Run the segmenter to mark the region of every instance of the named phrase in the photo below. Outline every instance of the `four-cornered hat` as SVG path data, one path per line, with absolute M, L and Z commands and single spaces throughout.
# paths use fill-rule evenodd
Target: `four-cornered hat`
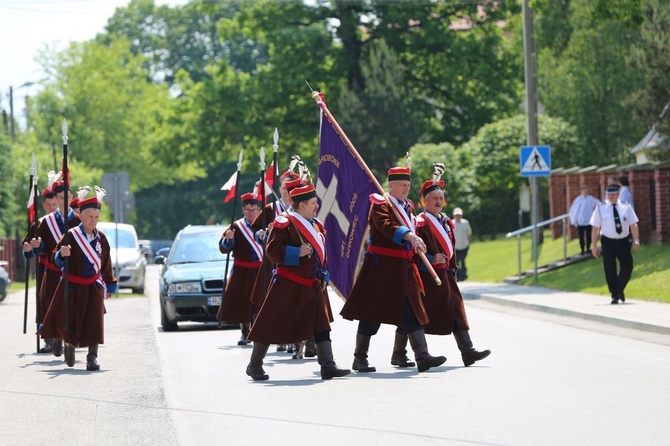
M 309 200 L 310 199 L 316 197 L 316 192 L 314 186 L 311 184 L 295 188 L 290 191 L 290 196 L 294 203 L 297 203 Z
M 435 190 L 444 190 L 444 182 L 441 178 L 443 174 L 446 166 L 442 163 L 433 163 L 434 172 L 431 179 L 424 182 L 421 188 L 420 193 L 425 197 L 429 193 Z
M 260 198 L 252 193 L 246 193 L 241 195 L 242 205 L 256 205 L 261 206 L 261 202 Z
M 290 169 L 286 171 L 279 177 L 279 180 L 280 182 L 288 178 L 292 180 L 293 180 L 297 178 L 297 174 L 292 171 Z
M 102 199 L 107 194 L 105 190 L 95 185 L 95 196 L 93 196 L 88 198 L 80 199 L 79 204 L 80 213 L 84 212 L 85 210 L 90 208 L 101 209 L 102 205 Z M 87 189 L 90 191 L 90 188 Z
M 388 170 L 388 181 L 395 181 L 402 180 L 411 181 L 411 169 L 408 167 L 394 167 Z
M 606 187 L 606 193 L 609 194 L 618 193 L 620 189 L 621 188 L 617 185 L 615 184 L 611 184 Z
M 48 187 L 44 189 L 41 194 L 44 199 L 50 198 L 54 198 L 55 196 L 51 189 L 51 187 Z
M 43 198 L 54 198 L 56 192 L 55 189 L 56 189 L 55 184 L 60 180 L 62 173 L 60 172 L 56 173 L 55 171 L 50 171 L 47 175 L 48 184 L 42 193 Z

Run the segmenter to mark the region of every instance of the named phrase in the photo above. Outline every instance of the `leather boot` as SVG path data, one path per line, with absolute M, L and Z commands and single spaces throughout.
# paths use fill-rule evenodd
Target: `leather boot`
M 269 345 L 256 342 L 255 341 L 249 364 L 246 369 L 246 374 L 254 380 L 258 380 L 260 381 L 269 379 L 269 375 L 265 373 L 262 366 L 263 360 L 269 348 Z
M 415 362 L 410 361 L 407 356 L 407 352 L 406 348 L 408 341 L 408 337 L 406 333 L 396 330 L 395 335 L 395 339 L 392 357 L 391 360 L 391 364 L 397 366 L 401 368 L 412 367 L 416 366 Z
M 317 356 L 317 348 L 314 339 L 311 339 L 306 342 L 305 347 L 304 356 L 310 358 Z
M 461 331 L 454 331 L 453 335 L 458 347 L 461 352 L 463 362 L 466 367 L 471 365 L 475 362 L 483 359 L 490 355 L 491 351 L 490 350 L 478 351 L 473 348 L 473 344 L 469 335 L 469 331 L 465 330 Z
M 242 323 L 240 324 L 241 330 L 241 334 L 242 332 L 240 339 L 237 344 L 239 346 L 244 346 L 248 344 L 247 337 L 249 333 L 250 329 L 250 324 L 248 323 Z
M 75 365 L 75 346 L 65 341 L 64 345 L 65 361 L 67 366 L 72 367 Z
M 40 348 L 40 353 L 52 353 L 53 351 L 53 339 L 45 339 L 44 342 L 45 343 L 44 347 Z
M 315 345 L 316 346 L 318 361 L 321 367 L 321 376 L 324 380 L 333 378 L 334 377 L 340 377 L 345 376 L 351 373 L 351 370 L 347 369 L 340 369 L 336 364 L 333 357 L 332 346 L 332 341 L 323 341 Z
M 88 347 L 87 361 L 86 366 L 86 370 L 91 371 L 95 371 L 100 370 L 100 366 L 97 361 L 98 350 L 99 344 L 93 344 Z
M 53 338 L 52 352 L 54 356 L 59 357 L 63 354 L 63 340 L 60 338 Z
M 410 344 L 415 354 L 415 357 L 419 372 L 427 371 L 432 367 L 436 367 L 442 364 L 446 361 L 446 357 L 442 356 L 432 357 L 427 350 L 427 344 L 424 329 L 419 330 L 413 331 L 408 334 Z
M 371 338 L 371 336 L 368 336 L 357 333 L 356 341 L 356 345 L 354 355 L 354 359 L 352 369 L 358 372 L 376 372 L 376 368 L 370 364 L 367 359 L 368 355 L 367 355 Z

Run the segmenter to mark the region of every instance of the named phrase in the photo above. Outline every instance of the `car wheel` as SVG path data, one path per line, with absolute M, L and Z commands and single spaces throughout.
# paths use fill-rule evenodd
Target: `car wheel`
M 0 302 L 4 300 L 6 298 L 7 294 L 6 293 L 4 294 L 0 294 Z
M 160 299 L 161 315 L 161 324 L 164 332 L 169 332 L 178 330 L 178 324 L 175 322 L 173 322 L 168 319 L 162 298 Z
M 146 287 L 142 286 L 137 288 L 132 288 L 132 292 L 135 294 L 145 294 L 145 288 Z

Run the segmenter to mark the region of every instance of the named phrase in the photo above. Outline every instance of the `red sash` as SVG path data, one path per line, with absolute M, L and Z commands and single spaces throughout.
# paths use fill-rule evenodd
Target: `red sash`
M 80 276 L 72 275 L 74 274 L 69 274 L 68 281 L 80 285 L 90 285 L 94 283 L 100 278 L 99 274 L 94 275 L 96 276 L 85 278 Z
M 247 227 L 245 219 L 242 218 L 234 222 L 239 229 L 251 247 L 255 252 L 258 258 L 259 259 L 263 259 L 263 249 L 256 241 L 252 232 L 250 228 Z
M 372 245 L 368 245 L 367 252 L 390 257 L 401 258 L 406 259 L 411 261 L 414 255 L 413 250 L 398 249 L 386 248 Z M 411 263 L 413 267 L 413 272 L 418 282 L 422 294 L 425 294 L 423 283 L 421 278 L 419 272 L 417 265 L 413 262 Z
M 317 278 L 305 278 L 294 273 L 279 265 L 276 269 L 276 274 L 289 280 L 304 286 L 312 287 L 319 282 Z
M 447 257 L 448 261 L 453 255 L 453 247 L 450 239 L 443 225 L 439 221 L 436 217 L 431 214 L 424 211 L 421 215 L 424 219 L 424 220 L 428 225 L 435 238 Z
M 233 259 L 233 262 L 234 266 L 245 268 L 254 269 L 259 268 L 262 264 L 262 262 L 248 262 L 236 259 Z

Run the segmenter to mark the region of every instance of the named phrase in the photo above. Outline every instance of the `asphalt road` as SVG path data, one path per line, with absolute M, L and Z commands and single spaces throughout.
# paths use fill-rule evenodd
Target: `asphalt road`
M 238 347 L 239 330 L 220 330 L 201 324 L 183 324 L 178 332 L 164 333 L 160 330 L 156 267 L 149 268 L 147 282 L 148 298 L 118 298 L 107 302 L 106 342 L 100 351 L 101 372 L 85 372 L 85 349 L 78 350 L 78 364 L 71 370 L 57 357 L 34 354 L 35 337 L 21 334 L 22 296 L 10 296 L 0 307 L 0 444 L 165 444 L 172 445 L 313 444 L 456 445 L 669 444 L 670 427 L 666 421 L 670 389 L 670 348 L 667 344 L 639 340 L 623 331 L 590 330 L 586 322 L 577 327 L 538 317 L 535 313 L 473 301 L 466 302 L 475 347 L 492 349 L 490 358 L 464 369 L 452 337 L 428 337 L 430 352 L 448 356 L 445 365 L 425 373 L 395 368 L 389 364 L 393 335 L 393 327 L 383 327 L 372 342 L 370 358 L 379 372 L 323 381 L 319 378 L 317 359 L 292 360 L 289 354 L 270 351 L 264 367 L 271 380 L 253 383 L 244 373 L 252 347 Z M 341 367 L 351 367 L 356 324 L 337 317 L 332 332 L 335 359 Z M 330 300 L 336 314 L 342 304 L 334 295 Z

